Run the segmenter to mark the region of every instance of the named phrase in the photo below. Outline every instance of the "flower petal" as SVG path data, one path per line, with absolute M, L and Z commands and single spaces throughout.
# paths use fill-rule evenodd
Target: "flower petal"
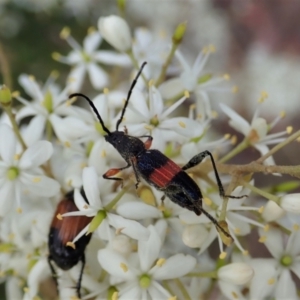
M 51 143 L 47 141 L 38 141 L 33 145 L 26 149 L 21 158 L 19 165 L 19 167 L 23 169 L 34 168 L 39 166 L 46 162 L 51 156 L 53 153 L 53 147 Z
M 275 289 L 275 299 L 298 299 L 296 287 L 291 275 L 290 271 L 287 269 L 283 269 L 280 275 L 277 283 Z
M 100 34 L 96 31 L 94 31 L 86 36 L 83 42 L 84 51 L 85 51 L 89 54 L 96 50 L 100 43 L 102 38 L 101 38 Z
M 125 234 L 134 239 L 139 240 L 145 240 L 149 237 L 149 233 L 148 229 L 136 221 L 130 220 L 128 220 L 118 215 L 109 213 L 108 212 L 107 217 L 109 224 L 118 230 L 121 230 L 123 234 Z
M 108 85 L 109 81 L 108 75 L 96 64 L 95 63 L 92 63 L 88 64 L 87 68 L 90 80 L 92 84 L 95 89 L 101 89 Z
M 112 65 L 116 65 L 122 67 L 130 66 L 131 64 L 131 62 L 127 54 L 120 54 L 113 51 L 102 50 L 97 52 L 96 51 L 93 55 L 93 58 L 99 62 L 105 64 Z
M 14 156 L 16 153 L 16 145 L 17 143 L 16 138 L 12 130 L 9 126 L 5 124 L 1 124 L 0 129 L 0 155 L 5 162 L 12 165 L 14 160 Z
M 136 201 L 133 201 L 124 203 L 118 205 L 117 210 L 116 210 L 118 214 L 126 218 L 137 220 L 142 220 L 146 218 L 158 218 L 161 216 L 161 212 L 155 207 L 146 204 L 141 202 Z
M 1 194 L 0 201 L 0 216 L 5 216 L 12 208 L 15 203 L 16 199 L 15 198 L 15 186 L 13 181 L 5 181 L 3 185 L 1 186 L 0 191 L 0 196 Z
M 170 279 L 179 278 L 185 275 L 193 270 L 197 262 L 195 258 L 189 255 L 185 255 L 181 253 L 172 256 L 166 260 L 166 262 L 160 267 L 155 267 L 155 271 L 153 273 L 153 277 L 158 280 L 166 280 Z
M 87 198 L 91 207 L 101 207 L 100 193 L 99 188 L 98 181 L 98 177 L 96 171 L 94 167 L 87 167 L 83 169 L 83 173 L 82 177 L 83 181 L 83 187 Z

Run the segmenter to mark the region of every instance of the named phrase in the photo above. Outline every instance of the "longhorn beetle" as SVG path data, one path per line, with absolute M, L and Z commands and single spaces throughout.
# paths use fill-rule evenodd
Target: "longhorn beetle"
M 92 217 L 80 216 L 66 217 L 61 220 L 56 216 L 69 212 L 78 211 L 78 210 L 74 202 L 74 191 L 71 191 L 59 202 L 51 224 L 48 241 L 49 254 L 48 261 L 52 275 L 57 287 L 58 286 L 57 279 L 57 274 L 52 264 L 53 260 L 59 268 L 63 270 L 69 270 L 80 261 L 82 264 L 79 277 L 76 286 L 77 298 L 81 298 L 80 292 L 82 276 L 85 263 L 85 256 L 84 251 L 91 238 L 91 234 L 82 236 L 75 244 L 75 248 L 71 246 L 68 246 L 68 242 L 72 241 L 82 229 L 88 225 L 91 221 Z M 85 200 L 88 201 L 82 188 L 81 193 Z
M 132 83 L 127 96 L 121 115 L 116 124 L 116 130 L 112 132 L 106 127 L 93 102 L 87 96 L 80 93 L 72 93 L 69 98 L 80 96 L 86 99 L 89 103 L 97 117 L 103 129 L 106 133 L 105 140 L 111 144 L 117 150 L 127 163 L 126 167 L 118 168 L 114 168 L 107 171 L 103 176 L 105 179 L 118 180 L 123 180 L 122 178 L 112 177 L 122 170 L 132 167 L 136 178 L 136 188 L 138 188 L 141 176 L 148 183 L 164 193 L 162 201 L 167 197 L 177 204 L 192 211 L 197 215 L 204 213 L 225 236 L 231 238 L 230 234 L 223 229 L 215 218 L 202 208 L 202 202 L 203 197 L 197 183 L 184 171 L 193 167 L 202 162 L 205 157 L 209 156 L 211 160 L 219 191 L 220 196 L 224 198 L 226 197 L 239 199 L 245 196 L 236 196 L 226 195 L 217 171 L 216 165 L 212 155 L 209 151 L 204 151 L 196 155 L 185 165 L 182 168 L 175 163 L 158 150 L 150 149 L 153 138 L 149 135 L 145 135 L 137 137 L 128 135 L 127 130 L 119 131 L 119 127 L 122 121 L 134 87 L 146 63 L 144 62 Z M 140 138 L 148 138 L 144 143 Z

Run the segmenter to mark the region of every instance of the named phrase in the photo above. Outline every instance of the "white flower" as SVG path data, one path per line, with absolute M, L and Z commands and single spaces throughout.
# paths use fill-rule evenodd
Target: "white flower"
M 276 144 L 284 140 L 284 138 L 280 138 L 287 133 L 285 131 L 272 134 L 268 134 L 271 129 L 278 123 L 280 117 L 275 118 L 271 124 L 267 124 L 266 120 L 259 117 L 260 108 L 259 106 L 253 116 L 251 123 L 247 121 L 233 110 L 226 105 L 220 102 L 220 106 L 223 111 L 230 119 L 229 123 L 232 128 L 239 132 L 243 134 L 249 143 L 259 151 L 262 155 L 266 154 L 269 150 L 268 145 Z M 266 164 L 274 164 L 274 161 L 272 157 L 268 157 L 265 161 Z
M 298 230 L 299 226 L 295 225 L 295 229 L 290 235 L 287 242 L 283 233 L 276 229 L 271 228 L 266 231 L 259 229 L 260 240 L 267 248 L 274 258 L 266 260 L 263 264 L 257 265 L 255 270 L 254 281 L 250 288 L 250 294 L 258 296 L 261 299 L 273 295 L 275 299 L 297 299 L 297 294 L 295 282 L 292 278 L 291 273 L 292 272 L 300 279 L 300 231 Z M 257 294 L 257 292 L 267 290 L 268 294 L 263 297 Z M 269 269 L 268 276 L 264 279 L 260 276 Z M 257 281 L 256 277 L 262 279 Z
M 17 113 L 16 118 L 18 122 L 24 118 L 33 116 L 33 117 L 28 126 L 31 132 L 30 135 L 41 137 L 47 125 L 47 133 L 49 134 L 49 130 L 52 129 L 48 127 L 50 124 L 55 130 L 55 116 L 72 116 L 77 118 L 85 113 L 84 109 L 69 104 L 71 103 L 65 100 L 68 98 L 68 86 L 61 92 L 59 88 L 53 81 L 54 81 L 55 74 L 51 74 L 46 83 L 42 87 L 37 83 L 33 76 L 23 74 L 19 78 L 20 85 L 24 88 L 26 92 L 33 100 L 29 101 L 20 96 L 16 96 L 17 100 L 24 105 Z M 28 140 L 33 140 L 29 136 Z
M 284 216 L 285 212 L 278 204 L 273 201 L 269 200 L 264 207 L 262 214 L 262 218 L 263 217 L 265 221 L 270 222 L 275 221 L 282 218 Z
M 111 15 L 111 16 L 99 18 L 98 25 L 99 30 L 104 39 L 116 49 L 122 52 L 125 52 L 131 49 L 132 40 L 131 36 L 130 29 L 126 21 L 120 17 L 115 15 Z
M 200 52 L 193 65 L 194 66 L 189 66 L 188 62 L 183 56 L 180 51 L 177 50 L 175 54 L 176 57 L 179 61 L 183 70 L 179 77 L 173 78 L 165 81 L 159 88 L 161 94 L 164 99 L 170 99 L 182 94 L 186 89 L 190 92 L 194 92 L 196 97 L 196 103 L 197 111 L 201 119 L 205 121 L 206 117 L 211 118 L 212 116 L 212 112 L 209 98 L 207 92 L 212 91 L 222 91 L 222 89 L 215 87 L 221 85 L 219 84 L 228 80 L 228 75 L 224 75 L 224 76 L 213 78 L 212 75 L 203 73 L 203 70 L 211 53 L 215 51 L 214 47 L 211 45 L 206 47 Z
M 43 164 L 51 157 L 53 150 L 52 144 L 47 141 L 40 141 L 32 145 L 22 154 L 16 151 L 17 143 L 16 137 L 11 128 L 4 124 L 0 126 L 0 155 L 2 160 L 0 160 L 0 192 L 1 196 L 0 201 L 0 215 L 3 216 L 16 204 L 19 209 L 21 206 L 21 199 L 24 192 L 43 197 L 51 197 L 58 194 L 60 186 L 55 180 L 45 176 L 39 166 Z
M 169 118 L 169 115 L 187 99 L 183 97 L 169 107 L 165 108 L 160 92 L 156 89 L 154 85 L 150 85 L 149 90 L 149 107 L 147 103 L 148 99 L 137 89 L 134 90 L 128 107 L 128 111 L 126 111 L 124 124 L 128 127 L 128 130 L 131 135 L 140 135 L 151 134 L 153 138 L 152 148 L 162 151 L 165 149 L 166 142 L 171 141 L 175 141 L 177 142 L 184 138 L 195 136 L 195 133 L 199 131 L 201 124 L 187 117 L 181 117 Z
M 294 193 L 292 194 L 288 194 L 282 197 L 281 200 L 280 205 L 285 211 L 290 212 L 296 214 L 300 214 L 300 194 L 298 193 Z
M 126 219 L 118 215 L 110 213 L 109 211 L 106 211 L 100 198 L 99 186 L 97 173 L 93 167 L 88 167 L 83 169 L 82 182 L 83 180 L 83 188 L 89 203 L 88 205 L 85 200 L 81 194 L 79 188 L 74 189 L 74 197 L 75 203 L 79 211 L 67 213 L 63 214 L 62 217 L 68 217 L 73 216 L 84 215 L 90 217 L 101 216 L 101 223 L 97 230 L 98 234 L 102 237 L 104 237 L 111 240 L 109 226 L 114 227 L 118 231 L 119 229 L 123 233 L 134 239 L 147 239 L 149 234 L 148 230 L 138 222 Z M 73 242 L 77 241 L 81 236 L 88 232 L 89 224 L 75 237 Z
M 95 31 L 90 31 L 83 42 L 83 47 L 76 42 L 70 34 L 70 30 L 66 28 L 61 32 L 61 37 L 66 40 L 73 49 L 69 55 L 65 57 L 57 53 L 53 54 L 54 59 L 72 66 L 73 68 L 68 77 L 69 91 L 72 92 L 80 91 L 86 73 L 88 73 L 91 83 L 95 89 L 100 89 L 108 85 L 109 81 L 108 75 L 106 73 L 97 63 L 112 65 L 125 66 L 130 66 L 130 60 L 125 54 L 118 54 L 112 51 L 103 50 L 99 51 L 96 51 L 102 40 L 101 35 Z
M 196 259 L 189 255 L 177 254 L 165 259 L 158 256 L 162 246 L 161 240 L 155 228 L 151 224 L 149 227 L 150 235 L 148 241 L 138 241 L 138 254 L 132 254 L 131 259 L 127 259 L 112 250 L 106 249 L 99 250 L 98 257 L 100 264 L 112 277 L 116 282 L 122 283 L 118 288 L 119 292 L 118 299 L 122 300 L 129 299 L 167 299 L 172 296 L 158 281 L 179 278 L 185 275 L 195 267 L 196 263 Z

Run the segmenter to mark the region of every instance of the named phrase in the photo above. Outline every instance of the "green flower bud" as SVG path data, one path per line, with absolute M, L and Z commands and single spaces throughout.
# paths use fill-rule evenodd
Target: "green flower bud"
M 0 86 L 0 103 L 4 106 L 10 106 L 11 104 L 12 97 L 11 96 L 11 92 L 9 88 L 8 89 L 5 85 L 1 85 L 3 86 Z
M 186 30 L 187 24 L 185 21 L 184 23 L 180 23 L 175 30 L 172 38 L 174 44 L 180 44 L 184 35 Z

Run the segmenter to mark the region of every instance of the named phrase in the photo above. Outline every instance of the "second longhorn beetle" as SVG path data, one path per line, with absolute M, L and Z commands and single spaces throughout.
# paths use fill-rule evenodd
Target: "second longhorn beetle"
M 246 196 L 237 196 L 225 195 L 224 189 L 217 171 L 216 165 L 212 155 L 209 151 L 204 151 L 194 156 L 187 164 L 182 167 L 179 166 L 161 152 L 154 149 L 150 149 L 153 138 L 149 135 L 145 135 L 137 137 L 128 135 L 127 128 L 123 131 L 119 131 L 119 127 L 122 121 L 134 87 L 146 63 L 144 62 L 132 83 L 127 96 L 121 115 L 116 124 L 116 130 L 112 132 L 106 127 L 101 117 L 94 104 L 86 95 L 79 93 L 73 93 L 68 97 L 71 98 L 78 96 L 85 98 L 89 103 L 97 117 L 105 133 L 105 140 L 111 144 L 117 150 L 127 163 L 126 167 L 118 168 L 113 168 L 107 171 L 103 176 L 105 179 L 118 180 L 124 180 L 118 177 L 113 177 L 122 170 L 132 167 L 136 178 L 136 188 L 138 188 L 141 176 L 148 183 L 164 193 L 162 201 L 167 197 L 175 203 L 196 213 L 196 215 L 205 214 L 222 233 L 228 238 L 232 239 L 230 234 L 220 226 L 217 220 L 202 207 L 202 202 L 203 196 L 196 182 L 184 171 L 201 163 L 203 159 L 209 156 L 211 160 L 219 191 L 220 197 L 224 197 L 239 199 Z M 148 138 L 144 143 L 140 138 Z

